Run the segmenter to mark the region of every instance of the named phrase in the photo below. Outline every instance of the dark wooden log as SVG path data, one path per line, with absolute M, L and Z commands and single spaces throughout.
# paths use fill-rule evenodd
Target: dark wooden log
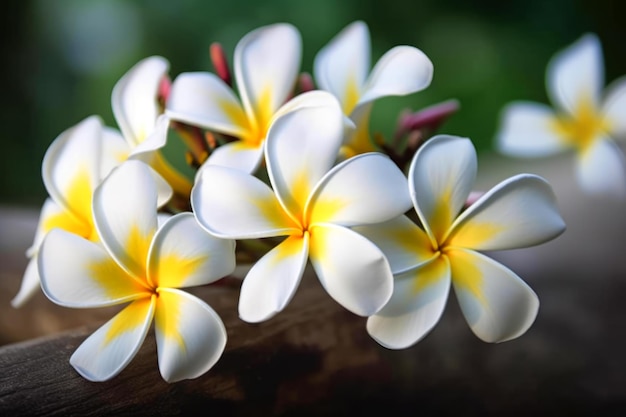
M 377 346 L 366 334 L 363 319 L 344 310 L 330 299 L 315 282 L 305 283 L 287 310 L 266 323 L 251 325 L 238 320 L 236 305 L 238 294 L 236 281 L 230 285 L 199 288 L 192 292 L 209 302 L 220 314 L 227 326 L 229 339 L 224 356 L 213 369 L 198 379 L 169 384 L 163 381 L 158 371 L 154 335 L 150 334 L 137 356 L 122 373 L 110 381 L 102 383 L 89 382 L 80 377 L 68 363 L 69 357 L 79 344 L 95 329 L 92 325 L 58 335 L 0 347 L 0 415 L 105 415 L 112 414 L 145 415 L 186 413 L 195 409 L 239 415 L 268 415 L 293 410 L 306 410 L 309 405 L 322 404 L 331 397 L 334 384 L 344 375 L 358 373 L 360 382 L 379 383 L 385 380 L 385 366 L 380 360 Z

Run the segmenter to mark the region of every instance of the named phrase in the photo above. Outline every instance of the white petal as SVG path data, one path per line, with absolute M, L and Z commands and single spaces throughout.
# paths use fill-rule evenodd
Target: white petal
M 444 256 L 416 270 L 395 277 L 394 284 L 394 291 L 392 297 L 382 310 L 368 319 L 367 324 L 368 333 L 381 345 L 391 349 L 404 349 L 416 343 L 426 336 L 431 329 L 437 324 L 444 310 L 450 289 L 450 267 Z
M 276 236 L 288 234 L 299 230 L 283 210 L 274 193 L 265 183 L 253 176 L 231 168 L 216 166 L 205 166 L 193 189 L 191 196 L 191 202 L 195 216 L 199 223 L 211 233 L 222 238 L 241 239 Z
M 310 224 L 329 222 L 349 226 L 378 223 L 388 220 L 403 214 L 410 209 L 411 203 L 408 191 L 406 178 L 396 165 L 385 155 L 378 153 L 369 153 L 356 156 L 336 166 L 321 180 L 311 199 L 307 209 L 310 219 Z
M 155 317 L 155 329 L 159 366 L 162 377 L 168 382 L 175 382 L 180 380 L 196 378 L 208 371 L 220 358 L 226 345 L 227 335 L 223 322 L 215 311 L 201 300 L 185 292 L 172 289 L 161 289 L 158 298 Z
M 96 190 L 93 201 L 94 220 L 102 242 L 119 264 L 136 277 L 145 277 L 147 260 L 148 250 L 157 227 L 157 205 L 158 189 L 153 170 L 145 164 L 139 161 L 129 160 L 114 170 Z
M 39 278 L 37 256 L 30 259 L 24 273 L 19 291 L 11 301 L 11 305 L 15 308 L 21 307 L 36 294 L 41 287 Z
M 172 84 L 170 95 L 167 102 L 166 113 L 169 118 L 192 125 L 197 126 L 238 137 L 245 136 L 250 129 L 248 119 L 240 102 L 231 89 L 220 78 L 213 74 L 201 72 L 192 72 L 179 74 Z
M 211 283 L 233 272 L 235 265 L 235 241 L 217 238 L 207 233 L 196 221 L 192 213 L 187 212 L 174 215 L 158 230 L 149 254 L 148 278 L 155 286 L 177 288 L 207 284 Z
M 153 56 L 140 61 L 123 76 L 114 87 L 112 95 L 112 107 L 117 122 L 125 138 L 133 148 L 141 144 L 152 131 L 160 111 L 157 98 L 160 84 L 167 75 L 169 64 L 166 59 L 158 56 Z
M 106 127 L 104 127 L 102 134 L 102 144 L 101 169 L 100 178 L 105 178 L 111 171 L 113 169 L 118 166 L 130 156 L 131 148 L 129 145 L 124 139 L 118 130 Z
M 520 174 L 502 182 L 486 193 L 473 204 L 457 219 L 448 238 L 448 245 L 480 250 L 495 250 L 519 248 L 540 244 L 556 237 L 565 230 L 565 224 L 559 213 L 555 196 L 550 186 L 543 178 L 529 174 Z
M 38 265 L 42 288 L 47 297 L 57 304 L 74 308 L 97 307 L 114 305 L 138 298 L 146 293 L 146 288 L 127 274 L 110 256 L 101 246 L 56 228 L 48 234 L 41 246 L 38 256 Z
M 600 96 L 604 83 L 604 67 L 601 46 L 597 37 L 592 34 L 586 34 L 574 43 L 555 55 L 548 65 L 546 83 L 553 104 L 573 114 L 581 100 L 591 100 L 597 109 L 600 102 Z
M 416 153 L 411 164 L 409 172 L 409 189 L 412 195 L 414 206 L 427 232 L 439 242 L 442 241 L 450 226 L 464 205 L 469 195 L 475 179 L 477 169 L 476 152 L 471 141 L 467 138 L 443 135 L 438 135 L 428 140 Z
M 91 199 L 93 191 L 100 181 L 100 157 L 102 150 L 102 121 L 96 116 L 91 116 L 59 135 L 50 146 L 46 152 L 42 165 L 42 175 L 44 183 L 48 192 L 55 202 L 87 222 L 91 217 Z
M 464 316 L 474 333 L 485 342 L 501 342 L 513 339 L 522 335 L 533 323 L 538 311 L 539 301 L 532 289 L 515 274 L 507 268 L 491 259 L 479 253 L 465 250 L 454 250 L 448 252 L 452 273 L 452 280 L 455 292 Z
M 626 117 L 623 116 L 626 114 L 626 77 L 622 77 L 608 85 L 610 86 L 606 88 L 606 97 L 603 106 L 603 112 L 610 133 L 620 139 L 626 139 Z
M 556 116 L 550 108 L 542 104 L 527 102 L 515 102 L 506 106 L 502 112 L 500 128 L 496 136 L 498 150 L 504 154 L 523 157 L 535 157 L 551 155 L 564 150 L 567 146 L 566 140 L 560 138 L 554 127 Z
M 626 162 L 620 149 L 612 140 L 605 138 L 598 138 L 586 149 L 582 151 L 577 168 L 577 174 L 578 180 L 585 191 L 591 194 L 610 194 L 621 198 L 626 197 Z
M 88 380 L 98 382 L 109 380 L 121 372 L 130 362 L 139 350 L 150 327 L 154 311 L 155 302 L 151 302 L 150 297 L 135 301 L 128 306 L 100 328 L 82 343 L 70 358 L 70 363 L 80 375 Z
M 299 94 L 292 98 L 279 108 L 274 115 L 274 120 L 288 113 L 298 109 L 312 107 L 335 106 L 339 106 L 339 104 L 336 97 L 327 91 L 317 90 L 313 90 Z M 353 124 L 348 117 L 344 115 L 344 123 L 347 129 L 354 128 Z
M 203 166 L 210 165 L 222 166 L 236 169 L 246 173 L 252 173 L 256 171 L 263 159 L 263 144 L 259 145 L 254 145 L 244 141 L 236 141 L 234 142 L 222 145 L 213 151 Z
M 393 273 L 398 274 L 413 269 L 419 265 L 431 260 L 436 254 L 426 233 L 411 220 L 405 216 L 400 216 L 386 222 L 372 225 L 353 227 L 353 230 L 375 243 L 382 251 L 389 262 Z
M 325 47 L 320 50 L 315 58 L 314 65 L 315 78 L 320 88 L 330 92 L 338 98 L 346 114 L 351 113 L 359 99 L 370 68 L 370 37 L 368 29 L 364 22 L 356 21 L 346 27 L 328 43 Z
M 411 46 L 396 46 L 383 55 L 374 67 L 363 89 L 359 105 L 387 96 L 402 96 L 423 90 L 430 85 L 433 75 L 433 65 L 429 58 L 420 50 Z
M 156 120 L 153 128 L 150 133 L 146 135 L 144 140 L 134 148 L 129 156 L 133 156 L 148 152 L 152 152 L 165 146 L 166 145 L 170 119 L 165 115 L 160 115 Z
M 269 177 L 276 193 L 283 206 L 295 218 L 300 218 L 304 210 L 305 205 L 314 188 L 318 182 L 332 167 L 337 157 L 343 138 L 344 126 L 343 115 L 336 100 L 331 104 L 318 107 L 305 107 L 294 110 L 277 119 L 272 125 L 268 134 L 265 151 Z
M 330 225 L 315 225 L 310 231 L 310 259 L 320 281 L 330 296 L 345 308 L 358 315 L 369 316 L 380 310 L 391 297 L 393 289 L 393 279 L 389 264 L 381 251 L 371 242 L 352 230 L 340 226 Z
M 300 35 L 296 28 L 289 24 L 281 23 L 259 28 L 249 33 L 240 40 L 236 47 L 234 57 L 234 66 L 236 82 L 245 108 L 249 116 L 253 115 L 260 129 L 264 129 L 277 109 L 285 103 L 295 84 L 300 65 L 301 55 L 301 40 Z
M 241 287 L 239 303 L 239 316 L 244 321 L 254 323 L 267 320 L 284 309 L 292 298 L 300 282 L 308 258 L 309 236 L 305 233 L 303 237 L 292 236 L 286 239 L 256 262 L 245 278 Z

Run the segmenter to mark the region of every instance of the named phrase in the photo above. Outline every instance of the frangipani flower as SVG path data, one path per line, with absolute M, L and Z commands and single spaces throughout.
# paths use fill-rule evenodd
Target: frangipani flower
M 127 150 L 119 155 L 120 162 L 129 158 L 142 160 L 152 166 L 172 187 L 176 193 L 182 196 L 189 196 L 191 189 L 191 181 L 171 166 L 159 150 L 166 144 L 169 124 L 169 120 L 164 114 L 158 99 L 162 83 L 167 81 L 168 61 L 160 56 L 152 56 L 141 61 L 131 68 L 115 85 L 112 94 L 112 106 L 114 115 L 127 145 Z
M 69 361 L 84 378 L 94 381 L 108 380 L 121 372 L 137 353 L 154 319 L 160 373 L 167 382 L 198 377 L 212 367 L 220 357 L 226 343 L 226 332 L 218 315 L 202 301 L 178 288 L 211 283 L 233 271 L 235 265 L 234 242 L 212 237 L 199 226 L 191 213 L 182 213 L 172 216 L 157 231 L 157 186 L 150 168 L 140 161 L 128 161 L 113 171 L 96 191 L 93 200 L 94 220 L 103 245 L 99 245 L 59 229 L 52 230 L 42 243 L 39 256 L 39 268 L 44 292 L 53 302 L 67 307 L 86 308 L 131 303 L 82 343 Z
M 285 307 L 293 296 L 309 258 L 325 290 L 345 308 L 359 315 L 372 315 L 386 303 L 392 293 L 392 277 L 387 260 L 375 245 L 347 227 L 386 221 L 405 212 L 411 207 L 404 175 L 386 156 L 374 153 L 360 155 L 333 167 L 343 137 L 344 119 L 338 102 L 333 99 L 334 105 L 299 108 L 278 118 L 270 128 L 265 149 L 265 159 L 272 188 L 252 175 L 228 167 L 206 166 L 192 191 L 192 207 L 199 223 L 215 236 L 237 239 L 253 239 L 266 237 L 287 236 L 281 243 L 266 254 L 252 267 L 242 283 L 239 305 L 240 318 L 250 323 L 268 319 Z
M 59 135 L 48 148 L 42 163 L 42 175 L 44 184 L 50 196 L 43 205 L 33 245 L 26 254 L 31 258 L 26 269 L 20 290 L 12 302 L 13 307 L 20 307 L 35 294 L 39 287 L 39 277 L 36 266 L 36 254 L 45 235 L 55 227 L 96 242 L 100 240 L 96 231 L 91 210 L 91 198 L 95 189 L 112 169 L 118 164 L 119 157 L 126 152 L 127 146 L 118 131 L 103 126 L 101 119 L 96 116 L 91 116 Z M 171 188 L 161 180 L 159 196 L 159 204 L 164 204 L 171 196 Z
M 320 88 L 330 92 L 338 98 L 345 114 L 349 116 L 357 127 L 353 134 L 347 137 L 342 152 L 348 157 L 357 154 L 376 150 L 369 138 L 369 119 L 373 103 L 377 99 L 389 96 L 401 96 L 420 91 L 429 86 L 433 75 L 433 64 L 425 54 L 417 48 L 409 46 L 396 46 L 382 56 L 368 75 L 370 68 L 370 38 L 368 28 L 364 22 L 358 21 L 346 27 L 317 54 L 314 64 L 315 78 Z
M 568 149 L 574 149 L 578 154 L 577 176 L 584 190 L 591 193 L 612 193 L 626 197 L 626 174 L 623 155 L 612 139 L 626 136 L 626 78 L 619 79 L 603 93 L 604 73 L 601 45 L 596 35 L 587 34 L 553 58 L 548 67 L 546 80 L 549 97 L 556 108 L 556 113 L 543 104 L 527 102 L 512 103 L 504 109 L 501 129 L 497 136 L 497 144 L 501 152 L 515 156 L 533 157 L 553 154 Z
M 520 278 L 507 268 L 477 251 L 519 248 L 542 243 L 562 233 L 565 226 L 558 212 L 554 196 L 548 184 L 538 176 L 522 174 L 503 181 L 481 197 L 465 211 L 461 212 L 473 184 L 476 172 L 476 154 L 470 139 L 441 135 L 428 140 L 416 153 L 409 172 L 409 187 L 415 209 L 423 229 L 404 216 L 378 226 L 355 228 L 378 244 L 387 256 L 394 271 L 395 280 L 393 296 L 384 308 L 368 319 L 367 330 L 374 339 L 387 348 L 398 349 L 408 347 L 423 338 L 437 323 L 444 309 L 452 284 L 462 311 L 473 332 L 481 339 L 488 342 L 501 342 L 518 337 L 526 331 L 535 319 L 539 304 L 537 296 Z
M 236 168 L 246 172 L 252 172 L 256 169 L 263 157 L 263 145 L 271 122 L 278 109 L 288 100 L 296 81 L 299 69 L 301 56 L 301 41 L 299 33 L 296 28 L 288 24 L 275 24 L 254 30 L 245 36 L 236 46 L 234 57 L 234 71 L 240 99 L 235 94 L 227 84 L 214 74 L 202 72 L 186 73 L 181 74 L 173 81 L 170 98 L 167 103 L 167 115 L 172 119 L 234 137 L 240 140 L 220 146 L 209 156 L 208 163 Z

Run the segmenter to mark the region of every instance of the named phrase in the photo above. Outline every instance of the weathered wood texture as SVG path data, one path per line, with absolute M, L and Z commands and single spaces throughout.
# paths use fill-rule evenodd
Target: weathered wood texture
M 223 357 L 213 369 L 198 379 L 171 384 L 164 383 L 158 372 L 154 339 L 151 334 L 133 362 L 119 376 L 104 384 L 85 381 L 67 364 L 70 354 L 95 327 L 113 314 L 110 309 L 89 311 L 62 309 L 51 304 L 41 295 L 19 311 L 7 306 L 17 287 L 23 265 L 23 248 L 16 252 L 2 247 L 0 307 L 0 350 L 0 415 L 183 415 L 195 412 L 210 415 L 288 415 L 303 416 L 363 414 L 438 415 L 550 416 L 626 415 L 626 263 L 624 257 L 626 230 L 625 202 L 584 196 L 572 184 L 572 165 L 559 160 L 559 175 L 552 168 L 524 169 L 525 165 L 507 161 L 478 182 L 482 189 L 511 174 L 524 171 L 543 173 L 555 187 L 568 229 L 560 239 L 537 248 L 498 253 L 496 257 L 524 278 L 538 294 L 542 304 L 535 324 L 522 338 L 495 346 L 481 342 L 468 329 L 452 296 L 440 324 L 420 344 L 403 351 L 389 351 L 377 345 L 365 332 L 365 319 L 349 314 L 330 299 L 309 274 L 288 308 L 270 321 L 255 326 L 241 322 L 236 314 L 237 286 L 214 286 L 192 290 L 216 309 L 227 325 L 229 340 Z M 41 339 L 22 341 L 38 335 L 48 335 Z

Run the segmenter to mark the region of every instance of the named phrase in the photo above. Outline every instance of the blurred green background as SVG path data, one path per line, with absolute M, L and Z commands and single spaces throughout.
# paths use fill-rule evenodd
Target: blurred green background
M 208 52 L 209 45 L 216 40 L 222 43 L 230 60 L 237 41 L 250 30 L 262 25 L 283 21 L 293 23 L 301 32 L 304 44 L 302 69 L 310 72 L 315 53 L 348 23 L 361 19 L 369 25 L 373 43 L 372 64 L 391 47 L 400 44 L 413 45 L 423 50 L 435 64 L 434 80 L 429 89 L 406 98 L 390 98 L 376 103 L 372 130 L 391 135 L 399 111 L 404 108 L 418 109 L 451 98 L 460 100 L 461 110 L 443 126 L 442 132 L 471 137 L 481 151 L 490 149 L 501 108 L 510 100 L 521 99 L 547 102 L 544 84 L 545 67 L 551 56 L 586 32 L 596 32 L 603 43 L 607 82 L 626 73 L 623 21 L 626 12 L 626 2 L 603 0 L 489 0 L 472 2 L 455 0 L 379 0 L 257 1 L 149 0 L 139 1 L 105 0 L 32 0 L 4 3 L 1 46 L 3 56 L 1 105 L 0 204 L 40 205 L 46 194 L 40 176 L 40 165 L 47 146 L 62 131 L 92 114 L 99 114 L 108 125 L 115 125 L 109 100 L 113 84 L 137 61 L 151 55 L 162 55 L 170 61 L 172 77 L 183 71 L 212 70 Z

